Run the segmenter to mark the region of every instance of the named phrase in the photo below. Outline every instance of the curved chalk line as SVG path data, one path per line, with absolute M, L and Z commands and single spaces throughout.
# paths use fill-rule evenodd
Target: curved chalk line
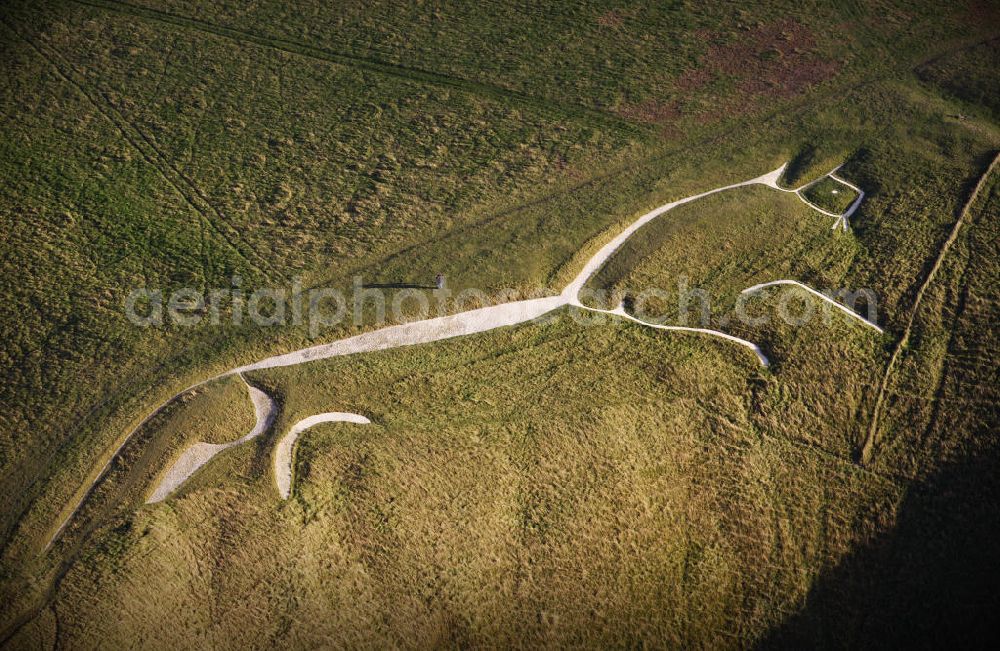
M 787 279 L 782 279 L 758 284 L 742 290 L 741 294 L 748 294 L 757 292 L 769 286 L 784 285 L 790 285 L 798 287 L 805 290 L 816 297 L 834 306 L 846 314 L 860 321 L 867 326 L 872 328 L 881 333 L 885 331 L 878 325 L 862 316 L 858 313 L 828 296 L 798 281 Z
M 578 296 L 585 283 L 617 250 L 623 243 L 645 224 L 675 207 L 722 191 L 759 184 L 785 192 L 799 192 L 779 187 L 778 182 L 788 163 L 773 171 L 750 180 L 721 187 L 665 204 L 642 215 L 589 259 L 581 271 L 559 295 L 545 298 L 517 301 L 441 317 L 391 326 L 328 343 L 272 357 L 207 378 L 179 392 L 160 405 L 127 434 L 109 459 L 82 493 L 75 506 L 63 520 L 50 539 L 47 549 L 62 532 L 108 469 L 112 461 L 139 429 L 180 395 L 217 379 L 249 371 L 293 365 L 320 359 L 431 342 L 528 322 L 556 309 L 569 305 L 590 310 L 580 302 Z M 199 443 L 191 448 L 202 446 L 200 450 L 186 451 L 171 467 L 150 496 L 149 501 L 159 501 L 174 490 L 192 473 L 221 451 L 257 436 L 267 430 L 273 417 L 273 401 L 261 392 L 272 406 L 271 416 L 262 416 L 259 407 L 261 398 L 254 393 L 256 389 L 248 386 L 258 412 L 258 426 L 248 435 L 217 450 L 211 444 Z M 753 351 L 763 365 L 767 366 L 767 359 L 755 344 L 718 331 L 647 323 L 626 314 L 620 314 L 643 325 L 659 329 L 708 334 L 734 342 Z M 846 219 L 857 207 L 864 193 L 858 189 L 859 197 L 847 212 L 840 216 L 846 229 Z
M 787 189 L 775 186 L 780 190 L 793 193 L 808 206 L 821 213 L 836 219 L 830 229 L 835 229 L 841 224 L 845 232 L 849 230 L 849 219 L 859 207 L 866 194 L 861 188 L 837 175 L 836 172 L 840 170 L 843 165 L 842 163 L 829 172 L 794 189 Z M 804 195 L 802 191 L 828 177 L 856 191 L 858 195 L 844 213 L 837 214 L 826 210 L 809 201 Z
M 694 327 L 665 325 L 644 321 L 626 312 L 623 306 L 610 310 L 581 306 L 584 310 L 617 316 L 651 328 L 668 331 L 676 331 L 703 334 L 724 339 L 745 347 L 754 352 L 761 364 L 765 367 L 769 367 L 769 360 L 763 353 L 759 346 L 749 341 L 724 332 L 712 329 Z
M 222 444 L 199 442 L 189 447 L 180 455 L 163 475 L 156 487 L 146 500 L 147 505 L 162 501 L 177 489 L 194 473 L 222 451 L 245 443 L 263 434 L 273 421 L 277 410 L 274 400 L 264 392 L 251 385 L 240 375 L 246 385 L 255 410 L 256 422 L 252 430 L 241 438 Z
M 290 496 L 293 476 L 293 456 L 294 446 L 300 434 L 307 429 L 321 423 L 332 422 L 346 422 L 358 424 L 370 424 L 370 420 L 362 415 L 346 412 L 326 412 L 307 417 L 295 423 L 276 445 L 274 455 L 274 477 L 276 486 L 282 499 L 286 499 Z

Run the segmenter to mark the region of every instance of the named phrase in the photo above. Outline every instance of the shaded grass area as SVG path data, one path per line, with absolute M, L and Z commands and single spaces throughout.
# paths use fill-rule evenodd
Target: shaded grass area
M 891 383 L 894 395 L 882 426 L 886 436 L 874 464 L 880 468 L 901 468 L 917 477 L 900 505 L 897 525 L 822 574 L 805 601 L 804 608 L 770 636 L 765 646 L 795 648 L 805 644 L 870 648 L 953 644 L 990 647 L 999 638 L 995 620 L 986 614 L 997 609 L 998 558 L 994 541 L 1000 523 L 993 505 L 1000 494 L 998 478 L 997 392 L 1000 354 L 995 326 L 1000 289 L 997 285 L 997 215 L 1000 208 L 1000 185 L 994 176 L 991 188 L 976 205 L 916 316 L 915 329 L 919 331 Z
M 995 173 L 970 210 L 968 224 L 964 226 L 924 297 L 920 310 L 916 313 L 910 343 L 903 351 L 889 384 L 892 389 L 912 398 L 891 402 L 882 420 L 882 460 L 876 456 L 876 466 L 903 466 L 914 473 L 929 473 L 948 463 L 961 464 L 988 452 L 995 436 L 997 409 L 998 344 L 992 327 L 997 313 L 996 249 L 998 186 Z
M 919 79 L 930 86 L 943 91 L 951 97 L 960 101 L 963 109 L 979 113 L 984 112 L 995 120 L 1000 119 L 1000 82 L 995 75 L 984 75 L 979 72 L 983 69 L 996 69 L 1000 64 L 1000 40 L 994 39 L 974 48 L 934 59 L 919 67 L 916 73 Z M 960 113 L 954 116 L 964 118 Z
M 254 409 L 249 399 L 246 386 L 240 378 L 230 376 L 186 393 L 171 409 L 185 415 L 182 419 L 169 425 L 173 435 L 166 437 L 171 440 L 180 437 L 185 443 L 195 440 L 211 443 L 226 443 L 240 437 L 252 429 L 256 421 Z
M 69 522 L 63 536 L 71 540 L 89 537 L 120 514 L 122 507 L 133 508 L 142 504 L 163 471 L 189 446 L 199 441 L 224 442 L 235 440 L 248 432 L 256 421 L 244 382 L 231 376 L 186 393 L 147 421 L 105 470 L 104 476 L 91 490 L 81 509 L 80 517 Z M 4 605 L 8 615 L 30 610 L 33 601 L 37 600 L 35 580 L 25 571 L 5 577 L 10 596 Z M 51 582 L 50 594 L 58 590 L 65 574 L 72 565 L 78 548 L 63 546 L 61 542 L 54 545 L 62 562 L 50 570 L 46 579 Z M 209 466 L 195 475 L 195 482 L 202 480 L 202 474 L 217 478 L 218 467 Z M 44 546 L 48 541 L 20 540 L 21 545 L 33 543 Z M 97 554 L 108 551 L 102 548 Z
M 810 592 L 803 611 L 794 615 L 760 644 L 760 648 L 800 648 L 805 645 L 832 647 L 875 648 L 958 644 L 980 647 L 994 646 L 998 637 L 996 623 L 987 615 L 998 607 L 996 592 L 998 556 L 993 541 L 999 526 L 995 509 L 988 507 L 1000 493 L 998 484 L 995 439 L 981 449 L 977 459 L 950 463 L 910 489 L 899 507 L 899 521 L 895 529 L 853 552 L 835 567 L 823 573 Z

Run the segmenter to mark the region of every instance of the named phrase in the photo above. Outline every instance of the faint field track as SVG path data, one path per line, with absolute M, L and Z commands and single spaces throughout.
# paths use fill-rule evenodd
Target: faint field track
M 976 184 L 962 208 L 951 232 L 939 251 L 927 276 L 918 289 L 914 303 L 901 336 L 894 348 L 881 380 L 866 437 L 860 452 L 860 463 L 867 466 L 872 462 L 875 444 L 877 443 L 879 423 L 890 376 L 902 350 L 907 347 L 915 317 L 926 290 L 933 281 L 944 259 L 957 237 L 966 219 L 982 188 L 1000 160 L 1000 152 L 994 157 Z
M 227 245 L 252 267 L 262 272 L 271 265 L 266 258 L 249 247 L 241 246 L 237 227 L 231 223 L 228 217 L 212 204 L 194 182 L 167 159 L 155 144 L 123 114 L 109 102 L 100 90 L 88 90 L 89 82 L 55 50 L 26 36 L 5 21 L 6 27 L 24 41 L 55 70 L 58 75 L 73 87 L 106 119 L 111 123 L 126 142 L 137 151 L 146 163 L 153 167 L 199 216 L 203 223 L 211 228 Z
M 78 4 L 211 34 L 238 42 L 249 43 L 319 60 L 390 76 L 409 81 L 454 89 L 493 99 L 513 100 L 556 114 L 588 119 L 626 132 L 645 133 L 648 129 L 613 114 L 584 106 L 552 101 L 498 85 L 464 79 L 344 52 L 336 51 L 299 42 L 213 24 L 196 19 L 113 0 L 72 0 Z

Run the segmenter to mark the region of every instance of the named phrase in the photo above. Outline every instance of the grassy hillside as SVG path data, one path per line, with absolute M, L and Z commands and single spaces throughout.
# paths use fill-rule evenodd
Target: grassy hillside
M 797 404 L 773 400 L 791 389 L 782 379 L 761 373 L 755 361 L 714 342 L 652 333 L 632 324 L 580 327 L 564 313 L 560 322 L 452 342 L 259 374 L 253 377 L 284 401 L 273 439 L 226 457 L 215 479 L 169 503 L 129 517 L 65 578 L 55 608 L 61 615 L 60 642 L 69 645 L 177 640 L 183 645 L 362 643 L 480 643 L 522 640 L 558 644 L 626 644 L 642 639 L 725 644 L 731 635 L 752 638 L 775 623 L 805 593 L 815 572 L 864 539 L 866 513 L 890 509 L 901 491 L 893 480 L 857 469 L 848 458 L 816 450 L 802 433 L 787 439 L 776 426 Z M 366 413 L 372 426 L 325 425 L 303 434 L 293 499 L 279 502 L 265 459 L 278 432 L 303 416 L 332 409 Z M 819 352 L 824 361 L 856 377 L 868 368 L 836 341 Z M 814 346 L 826 334 L 821 327 L 788 364 L 817 361 Z M 827 412 L 849 422 L 855 405 L 847 391 Z M 182 632 L 162 624 L 163 605 L 186 616 Z M 95 601 L 85 587 L 97 582 L 106 597 Z M 133 604 L 123 615 L 113 603 Z
M 100 454 L 125 430 L 145 404 L 216 363 L 230 361 L 252 336 L 274 338 L 291 334 L 240 328 L 140 330 L 125 321 L 121 305 L 134 287 L 228 287 L 235 274 L 248 286 L 287 285 L 296 276 L 307 286 L 368 269 L 369 278 L 387 254 L 472 218 L 474 208 L 517 199 L 524 189 L 544 185 L 570 166 L 582 169 L 628 147 L 628 141 L 614 133 L 579 127 L 496 102 L 305 59 L 299 66 L 269 49 L 207 41 L 200 34 L 141 23 L 74 5 L 52 7 L 9 7 L 4 21 L 8 115 L 25 114 L 5 140 L 8 287 L 5 294 L 21 314 L 4 349 L 9 362 L 4 391 L 3 461 L 5 489 L 4 530 L 8 539 L 19 525 L 41 537 L 74 489 L 41 501 L 40 522 L 25 523 L 27 503 L 38 499 L 46 475 L 57 469 L 73 477 L 62 486 L 80 485 Z M 163 59 L 171 51 L 187 53 L 191 60 Z
M 590 282 L 588 289 L 607 294 L 612 308 L 624 297 L 637 301 L 651 289 L 661 290 L 662 296 L 650 293 L 643 318 L 669 323 L 679 323 L 679 292 L 685 288 L 705 290 L 713 308 L 712 321 L 716 322 L 730 312 L 739 291 L 756 283 L 783 278 L 798 278 L 823 274 L 826 282 L 836 282 L 855 245 L 850 238 L 831 236 L 828 217 L 811 209 L 795 195 L 760 186 L 732 190 L 681 206 L 646 227 L 624 246 Z M 698 321 L 700 305 L 692 299 L 689 320 Z
M 870 288 L 878 295 L 880 320 L 891 328 L 901 328 L 925 269 L 947 237 L 970 190 L 994 152 L 1000 135 L 995 125 L 986 121 L 949 119 L 950 104 L 911 86 L 895 83 L 856 97 L 868 103 L 857 115 L 855 148 L 844 156 L 845 166 L 839 173 L 865 189 L 866 197 L 852 218 L 850 233 L 830 232 L 833 219 L 812 210 L 795 196 L 762 187 L 740 188 L 682 206 L 650 224 L 625 245 L 591 281 L 588 288 L 614 295 L 637 294 L 648 288 L 664 288 L 671 296 L 667 305 L 655 305 L 668 322 L 675 317 L 678 280 L 684 277 L 688 286 L 707 290 L 720 317 L 729 311 L 738 292 L 754 284 L 784 278 L 797 279 L 817 288 Z M 879 118 L 894 114 L 907 116 L 907 121 L 882 125 Z
M 181 645 L 288 643 L 475 643 L 521 639 L 558 644 L 622 645 L 644 639 L 725 645 L 799 632 L 800 620 L 784 618 L 812 600 L 827 576 L 884 536 L 898 520 L 908 528 L 910 493 L 923 490 L 922 474 L 882 458 L 874 471 L 854 464 L 873 380 L 885 359 L 882 338 L 843 320 L 767 331 L 773 371 L 762 371 L 750 357 L 708 338 L 650 332 L 630 323 L 580 327 L 564 312 L 560 321 L 451 342 L 254 374 L 252 379 L 282 401 L 281 417 L 269 437 L 226 455 L 175 499 L 161 506 L 122 513 L 97 548 L 67 573 L 54 606 L 60 617 L 60 644 L 181 640 Z M 293 499 L 279 502 L 270 472 L 270 450 L 280 433 L 303 416 L 332 409 L 368 414 L 372 426 L 326 425 L 305 433 L 300 446 Z M 783 204 L 790 195 L 755 189 L 741 194 L 797 212 L 801 203 Z M 164 602 L 187 615 L 182 634 L 159 619 Z M 834 238 L 825 221 L 799 213 L 824 238 Z M 719 218 L 718 200 L 691 205 Z M 107 598 L 94 600 L 86 586 L 104 585 Z M 114 603 L 137 604 L 122 619 Z M 826 607 L 846 618 L 842 600 Z M 845 626 L 868 626 L 862 613 Z M 261 626 L 241 626 L 251 612 Z M 148 574 L 170 578 L 156 583 L 143 579 Z M 39 619 L 37 634 L 52 635 Z M 585 627 L 598 612 L 601 625 Z
M 804 189 L 802 193 L 805 198 L 813 204 L 828 212 L 836 214 L 843 214 L 851 205 L 858 196 L 857 192 L 835 179 L 825 177 Z
M 140 14 L 139 6 L 158 11 L 156 19 L 166 22 L 186 18 L 189 26 L 208 32 L 229 29 L 234 36 L 270 37 L 276 44 L 310 46 L 329 55 L 350 57 L 360 65 L 379 63 L 395 66 L 399 75 L 433 72 L 438 83 L 487 86 L 502 93 L 513 92 L 567 112 L 581 107 L 663 126 L 693 122 L 690 117 L 719 121 L 718 102 L 737 111 L 752 111 L 773 100 L 802 94 L 812 86 L 873 65 L 873 59 L 893 55 L 891 44 L 910 49 L 931 30 L 967 29 L 989 9 L 976 5 L 954 7 L 902 0 L 864 3 L 728 2 L 701 4 L 672 1 L 653 4 L 587 1 L 574 3 L 469 3 L 450 1 L 404 7 L 390 1 L 338 4 L 308 1 L 291 4 L 270 0 L 247 6 L 238 2 L 202 3 L 180 0 L 164 3 L 87 0 L 125 14 Z
M 447 3 L 402 9 L 397 3 L 135 3 L 83 0 L 6 4 L 0 13 L 3 202 L 4 382 L 0 383 L 0 615 L 9 644 L 57 637 L 61 646 L 184 636 L 184 643 L 396 642 L 411 623 L 419 640 L 630 644 L 642 640 L 729 645 L 789 626 L 789 636 L 813 629 L 809 607 L 832 579 L 856 588 L 854 562 L 893 530 L 912 531 L 909 503 L 934 514 L 934 488 L 962 464 L 989 465 L 996 415 L 976 389 L 953 434 L 940 434 L 954 400 L 995 379 L 989 223 L 996 202 L 993 184 L 914 321 L 915 336 L 890 384 L 892 400 L 872 468 L 853 464 L 868 422 L 873 387 L 929 266 L 1000 137 L 989 90 L 996 85 L 997 17 L 988 5 L 936 6 L 927 3 L 799 4 L 522 5 Z M 647 333 L 638 326 L 533 326 L 448 344 L 255 375 L 283 404 L 278 426 L 261 441 L 223 454 L 165 506 L 140 507 L 151 481 L 190 440 L 229 440 L 247 431 L 251 410 L 241 383 L 214 384 L 145 425 L 113 461 L 112 452 L 155 406 L 184 387 L 241 363 L 370 328 L 341 325 L 311 337 L 306 327 L 217 326 L 138 328 L 126 321 L 121 302 L 134 287 L 228 287 L 236 274 L 245 286 L 351 287 L 353 275 L 381 283 L 424 283 L 443 271 L 454 290 L 557 292 L 623 223 L 665 201 L 758 175 L 788 161 L 788 184 L 804 183 L 847 161 L 841 173 L 868 193 L 847 235 L 790 195 L 752 188 L 685 206 L 639 233 L 592 284 L 622 293 L 671 282 L 681 272 L 719 298 L 719 319 L 743 286 L 780 277 L 877 289 L 885 339 L 840 319 L 803 328 L 728 326 L 765 347 L 772 370 L 714 340 Z M 303 415 L 336 408 L 373 414 L 373 427 L 325 425 L 304 435 L 294 501 L 279 506 L 268 478 L 270 448 L 281 429 Z M 107 463 L 110 468 L 55 546 L 45 549 L 55 528 Z M 602 622 L 600 639 L 578 636 L 587 620 Z M 176 626 L 159 616 L 167 604 L 189 619 Z M 304 590 L 307 578 L 327 572 L 334 578 Z M 114 609 L 126 598 L 137 606 L 123 618 Z M 342 639 L 347 623 L 370 638 Z M 291 599 L 301 599 L 302 617 L 289 615 Z

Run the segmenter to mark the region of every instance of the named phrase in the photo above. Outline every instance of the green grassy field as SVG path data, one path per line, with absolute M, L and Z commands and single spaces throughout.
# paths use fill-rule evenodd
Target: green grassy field
M 1000 141 L 996 110 L 997 14 L 988 4 L 936 6 L 911 2 L 609 5 L 327 4 L 80 1 L 6 3 L 0 13 L 3 202 L 4 382 L 0 383 L 0 626 L 7 646 L 177 645 L 472 644 L 738 646 L 807 640 L 920 639 L 894 624 L 911 612 L 872 578 L 871 567 L 903 592 L 962 610 L 993 559 L 980 549 L 948 590 L 947 545 L 973 550 L 994 521 L 977 509 L 995 495 L 996 265 L 997 184 L 989 183 L 914 319 L 914 335 L 892 375 L 874 463 L 857 465 L 876 385 L 929 266 Z M 250 375 L 282 405 L 277 425 L 257 442 L 225 452 L 162 506 L 141 506 L 155 477 L 192 441 L 232 441 L 252 427 L 252 408 L 238 379 L 208 385 L 139 428 L 52 548 L 52 533 L 128 433 L 163 400 L 197 381 L 254 359 L 358 332 L 374 324 L 333 326 L 312 337 L 305 326 L 134 327 L 121 306 L 134 287 L 228 287 L 236 274 L 245 286 L 351 287 L 354 275 L 368 282 L 422 284 L 444 272 L 452 289 L 557 293 L 593 252 L 639 214 L 670 200 L 759 175 L 789 161 L 785 184 L 795 188 L 846 162 L 840 173 L 867 193 L 846 234 L 789 193 L 744 188 L 683 206 L 641 230 L 589 284 L 620 297 L 686 280 L 712 296 L 714 326 L 761 344 L 773 365 L 762 371 L 747 352 L 706 337 L 657 333 L 623 322 L 585 328 L 568 319 L 433 345 Z M 885 337 L 840 317 L 800 328 L 722 323 L 743 287 L 793 277 L 814 287 L 873 288 Z M 271 448 L 282 430 L 303 416 L 330 409 L 366 413 L 372 426 L 321 425 L 301 438 L 293 500 L 280 504 L 269 473 Z M 941 572 L 912 573 L 913 555 L 943 563 Z M 810 188 L 810 201 L 831 199 L 823 181 Z M 653 308 L 668 320 L 676 316 L 670 297 Z M 778 294 L 750 304 L 773 315 Z M 824 207 L 836 213 L 851 200 L 846 192 Z
M 858 192 L 830 177 L 826 177 L 809 186 L 802 191 L 803 196 L 810 202 L 824 210 L 836 214 L 840 214 L 846 211 L 858 196 Z
M 644 304 L 644 319 L 667 323 L 680 323 L 679 294 L 685 288 L 705 290 L 712 308 L 711 321 L 715 323 L 730 311 L 740 291 L 756 283 L 785 278 L 815 278 L 826 285 L 840 281 L 856 246 L 851 238 L 830 235 L 827 217 L 811 209 L 793 194 L 762 187 L 736 189 L 681 206 L 649 225 L 625 246 L 591 281 L 588 289 L 608 294 L 611 307 L 621 301 L 615 297 L 625 296 Z M 691 299 L 689 321 L 700 321 L 700 303 Z M 649 292 L 649 301 L 641 301 L 643 292 Z M 652 293 L 651 289 L 663 291 L 662 297 Z

